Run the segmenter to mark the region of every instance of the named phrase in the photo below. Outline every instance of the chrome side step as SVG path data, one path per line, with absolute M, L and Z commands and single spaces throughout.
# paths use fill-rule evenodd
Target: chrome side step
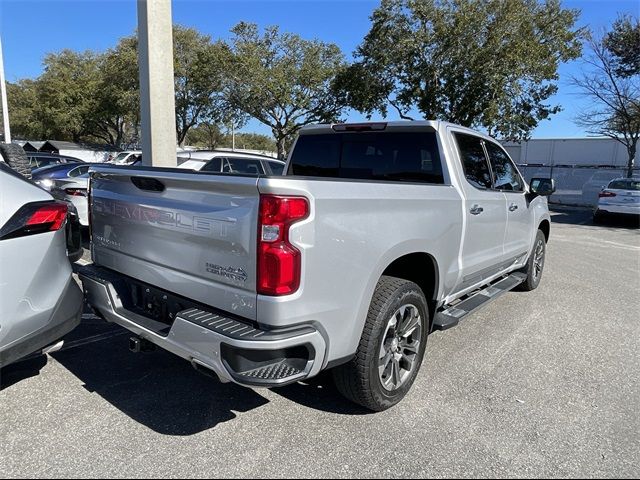
M 433 325 L 433 330 L 446 330 L 456 326 L 463 318 L 524 282 L 526 279 L 526 274 L 519 272 L 515 272 L 500 279 L 481 290 L 475 292 L 453 305 L 446 306 L 435 314 Z

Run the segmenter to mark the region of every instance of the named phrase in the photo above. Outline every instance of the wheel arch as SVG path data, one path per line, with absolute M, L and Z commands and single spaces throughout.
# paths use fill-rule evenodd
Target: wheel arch
M 433 256 L 425 252 L 415 252 L 400 256 L 394 260 L 386 267 L 382 273 L 384 275 L 400 278 L 414 282 L 421 288 L 427 300 L 432 301 L 437 298 L 439 283 L 439 274 L 437 262 Z
M 538 229 L 542 231 L 544 233 L 545 237 L 545 241 L 548 242 L 550 237 L 550 223 L 548 219 L 543 219 L 539 224 Z

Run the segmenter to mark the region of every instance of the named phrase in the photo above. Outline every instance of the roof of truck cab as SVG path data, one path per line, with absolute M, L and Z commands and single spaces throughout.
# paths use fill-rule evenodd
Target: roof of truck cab
M 333 131 L 333 127 L 337 125 L 374 125 L 385 124 L 387 128 L 399 129 L 410 128 L 422 128 L 429 127 L 437 130 L 444 122 L 432 120 L 422 120 L 420 121 L 381 121 L 359 122 L 334 123 L 320 124 L 315 124 L 304 126 L 300 131 L 301 134 L 312 133 L 327 131 Z
M 419 129 L 430 128 L 439 131 L 443 130 L 449 127 L 488 139 L 495 140 L 490 136 L 485 133 L 452 123 L 438 120 L 417 120 L 415 121 L 404 120 L 400 121 L 385 121 L 354 122 L 327 124 L 321 124 L 307 125 L 300 130 L 300 134 L 306 134 L 325 133 L 333 130 L 334 125 L 369 125 L 384 124 L 387 126 L 382 130 L 371 130 L 374 131 L 384 131 L 388 129 L 401 130 Z

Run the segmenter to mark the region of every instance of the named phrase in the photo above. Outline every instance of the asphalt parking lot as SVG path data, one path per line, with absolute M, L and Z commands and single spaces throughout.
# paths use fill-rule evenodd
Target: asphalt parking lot
M 531 293 L 508 293 L 450 331 L 434 333 L 429 340 L 426 362 L 409 397 L 395 409 L 374 415 L 344 401 L 333 387 L 330 376 L 272 391 L 250 390 L 219 383 L 194 371 L 188 363 L 163 351 L 137 355 L 127 351 L 127 333 L 88 314 L 80 328 L 71 334 L 63 351 L 9 367 L 2 372 L 0 398 L 0 471 L 4 477 L 82 476 L 87 477 L 305 477 L 636 477 L 640 476 L 640 234 L 634 223 L 614 221 L 593 226 L 587 210 L 556 210 L 541 288 Z

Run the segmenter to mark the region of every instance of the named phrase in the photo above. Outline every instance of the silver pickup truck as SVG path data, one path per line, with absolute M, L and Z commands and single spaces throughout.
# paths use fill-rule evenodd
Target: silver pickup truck
M 284 176 L 236 176 L 217 173 L 196 173 L 175 169 L 95 169 L 89 186 L 93 264 L 82 271 L 81 277 L 88 300 L 98 314 L 133 331 L 132 349 L 152 343 L 190 361 L 194 367 L 240 385 L 276 387 L 314 376 L 332 368 L 338 389 L 351 400 L 377 412 L 393 406 L 403 398 L 413 384 L 424 357 L 428 334 L 435 329 L 448 329 L 477 308 L 514 287 L 531 291 L 540 283 L 550 226 L 546 196 L 555 190 L 551 179 L 535 179 L 528 186 L 503 148 L 490 137 L 453 124 L 425 121 L 310 126 L 302 130 L 290 155 Z

